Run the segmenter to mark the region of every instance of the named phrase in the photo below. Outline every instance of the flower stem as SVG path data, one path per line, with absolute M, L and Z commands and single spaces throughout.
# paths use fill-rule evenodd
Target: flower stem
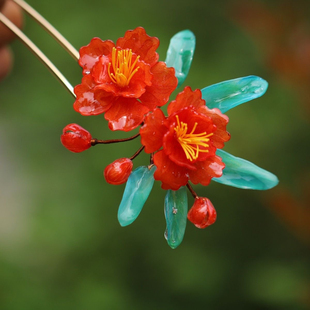
M 141 147 L 128 159 L 132 160 L 138 156 L 142 151 L 144 148 L 144 146 Z
M 91 145 L 94 146 L 97 144 L 109 144 L 113 143 L 124 142 L 132 140 L 136 138 L 140 135 L 138 132 L 137 134 L 128 138 L 120 139 L 105 140 L 93 139 L 91 141 Z
M 195 199 L 199 197 L 198 196 L 197 194 L 189 183 L 186 184 L 186 185 L 192 195 Z

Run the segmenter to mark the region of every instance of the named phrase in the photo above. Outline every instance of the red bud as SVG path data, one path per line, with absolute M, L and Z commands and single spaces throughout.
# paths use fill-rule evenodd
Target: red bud
M 125 183 L 127 180 L 132 171 L 133 165 L 132 161 L 130 159 L 126 158 L 121 158 L 116 160 L 107 166 L 104 171 L 104 176 L 107 182 L 114 185 L 119 185 Z
M 91 147 L 91 140 L 92 138 L 90 133 L 86 130 L 77 124 L 69 124 L 63 129 L 63 133 L 61 136 L 61 141 L 64 146 L 69 150 L 76 153 L 82 152 Z
M 195 226 L 202 229 L 207 227 L 214 223 L 216 220 L 217 215 L 214 207 L 210 200 L 207 198 L 201 197 L 197 197 L 195 200 L 194 204 L 190 210 L 189 211 L 187 216 L 188 220 L 192 222 Z

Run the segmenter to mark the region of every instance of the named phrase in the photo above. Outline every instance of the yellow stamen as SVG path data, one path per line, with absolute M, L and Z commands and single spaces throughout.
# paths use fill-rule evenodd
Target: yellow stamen
M 138 70 L 139 66 L 135 68 L 136 64 L 140 57 L 139 55 L 132 64 L 132 49 L 121 50 L 117 51 L 115 47 L 113 47 L 112 52 L 111 62 L 109 64 L 108 69 L 108 73 L 112 81 L 118 85 L 118 86 L 123 87 L 127 86 L 134 75 Z M 114 73 L 110 71 L 112 66 Z
M 180 123 L 178 115 L 176 115 L 177 122 L 177 126 L 173 129 L 177 132 L 176 133 L 178 141 L 185 152 L 186 158 L 192 161 L 197 159 L 199 155 L 199 152 L 209 152 L 209 150 L 207 149 L 199 149 L 199 146 L 206 148 L 210 145 L 206 142 L 209 142 L 209 137 L 213 135 L 213 133 L 207 134 L 206 132 L 195 134 L 194 131 L 195 131 L 198 124 L 197 121 L 195 124 L 191 132 L 187 133 L 188 128 L 187 124 L 182 122 Z

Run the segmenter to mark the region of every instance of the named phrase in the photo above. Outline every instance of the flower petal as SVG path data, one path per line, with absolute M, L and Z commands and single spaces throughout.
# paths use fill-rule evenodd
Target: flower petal
M 164 62 L 159 62 L 151 68 L 151 73 L 153 74 L 153 78 L 151 82 L 151 86 L 146 87 L 146 92 L 139 98 L 143 104 L 148 106 L 152 110 L 158 106 L 162 106 L 167 103 L 172 92 L 176 89 L 177 85 L 177 79 L 175 76 L 175 72 L 173 68 L 168 68 Z
M 139 167 L 131 173 L 127 181 L 123 196 L 118 211 L 118 220 L 121 226 L 126 226 L 130 224 L 137 218 L 141 211 L 152 189 L 154 182 L 153 174 L 156 168 L 154 165 L 151 169 L 145 166 Z
M 113 47 L 115 46 L 113 42 L 109 40 L 103 41 L 99 38 L 93 38 L 90 43 L 86 46 L 82 47 L 79 52 L 80 52 L 80 56 L 79 63 L 80 65 L 83 69 L 83 74 L 89 74 L 91 70 L 94 65 L 98 60 L 100 56 L 105 55 L 107 55 L 111 53 Z
M 190 68 L 193 57 L 194 52 L 196 43 L 195 36 L 190 30 L 184 30 L 179 32 L 172 37 L 170 41 L 170 44 L 168 48 L 166 59 L 165 61 L 168 67 L 173 67 L 175 70 L 175 74 L 178 80 L 178 87 L 183 83 L 187 76 Z
M 129 131 L 135 128 L 143 122 L 145 115 L 149 110 L 149 109 L 141 104 L 137 99 L 131 98 L 124 98 L 120 97 L 115 100 L 111 106 L 111 108 L 106 112 L 104 116 L 109 122 L 109 128 L 112 130 L 116 130 Z
M 145 153 L 152 153 L 158 150 L 162 147 L 163 141 L 163 137 L 167 130 L 167 128 L 164 124 L 165 116 L 161 109 L 155 109 L 153 113 L 149 113 L 145 118 L 144 125 L 140 128 L 141 142 L 145 147 Z
M 210 108 L 218 108 L 223 113 L 241 104 L 246 102 L 257 98 L 263 95 L 266 91 L 268 87 L 268 83 L 263 79 L 259 77 L 255 76 L 248 76 L 218 83 L 207 87 L 201 90 L 202 92 L 202 98 L 206 100 L 206 105 Z
M 200 161 L 195 163 L 195 165 L 197 169 L 195 170 L 188 171 L 190 180 L 193 184 L 197 184 L 199 183 L 205 186 L 209 185 L 211 178 L 216 178 L 220 177 L 225 166 L 225 164 L 224 164 L 219 156 L 216 156 L 208 158 L 204 161 Z
M 76 100 L 73 106 L 75 111 L 80 113 L 85 116 L 93 115 L 97 115 L 105 112 L 109 109 L 113 102 L 113 98 L 108 94 L 100 90 L 95 92 L 94 88 L 96 85 L 90 75 L 87 75 L 82 78 L 82 83 L 74 88 L 74 92 L 76 95 Z
M 198 113 L 202 113 L 210 117 L 217 128 L 212 137 L 212 141 L 214 146 L 218 148 L 222 148 L 224 147 L 224 143 L 230 140 L 230 134 L 226 131 L 226 127 L 229 121 L 229 119 L 226 115 L 222 114 L 220 110 L 215 108 L 210 110 L 207 106 L 203 106 L 198 109 Z
M 142 60 L 152 66 L 158 61 L 159 55 L 155 52 L 159 45 L 159 39 L 155 37 L 150 37 L 142 27 L 138 27 L 135 29 L 126 31 L 124 37 L 117 40 L 116 46 L 125 49 L 131 49 L 133 53 L 135 53 L 140 56 L 140 60 Z
M 222 150 L 217 150 L 217 155 L 220 156 L 225 164 L 222 177 L 218 178 L 214 178 L 213 181 L 227 185 L 245 189 L 266 190 L 271 188 L 277 185 L 279 181 L 277 177 L 273 174 L 259 167 L 248 161 L 234 156 Z
M 168 189 L 177 190 L 182 186 L 186 185 L 188 180 L 188 176 L 187 169 L 179 166 L 172 162 L 166 154 L 162 150 L 154 154 L 153 160 L 157 168 L 154 175 L 154 179 L 161 181 L 162 183 L 161 187 L 164 189 Z
M 202 106 L 205 106 L 205 102 L 201 97 L 201 92 L 198 88 L 194 91 L 188 86 L 186 86 L 182 92 L 181 92 L 177 95 L 175 100 L 171 102 L 168 106 L 168 115 L 170 115 L 186 107 L 191 106 L 198 108 Z
M 91 74 L 94 80 L 97 85 L 100 84 L 113 83 L 108 73 L 108 68 L 110 61 L 110 57 L 106 56 L 102 55 L 104 56 L 100 56 L 97 61 L 93 66 Z
M 166 230 L 164 235 L 166 239 L 169 246 L 174 249 L 180 245 L 183 239 L 185 232 L 187 221 L 188 202 L 187 197 L 187 191 L 186 187 L 182 187 L 177 191 L 168 190 L 165 199 L 165 203 L 164 210 L 166 222 Z

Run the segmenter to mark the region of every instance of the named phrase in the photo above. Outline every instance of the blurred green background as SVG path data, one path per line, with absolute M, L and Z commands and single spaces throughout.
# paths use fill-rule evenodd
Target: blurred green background
M 265 192 L 240 190 L 214 183 L 207 187 L 195 186 L 197 194 L 210 198 L 218 212 L 217 223 L 204 230 L 198 230 L 189 222 L 183 243 L 174 251 L 164 241 L 165 222 L 163 208 L 165 192 L 156 184 L 139 218 L 131 226 L 121 228 L 116 217 L 124 186 L 113 186 L 106 183 L 102 175 L 104 167 L 117 158 L 131 156 L 139 146 L 139 140 L 119 145 L 98 146 L 80 154 L 72 154 L 60 144 L 61 128 L 74 121 L 89 130 L 97 139 L 110 139 L 129 136 L 124 133 L 109 132 L 103 116 L 84 117 L 72 110 L 73 99 L 37 59 L 18 41 L 14 42 L 15 66 L 10 76 L 0 86 L 0 309 L 13 310 L 158 309 L 310 309 L 310 271 L 309 267 L 310 221 L 310 166 L 309 162 L 310 76 L 310 1 L 224 1 L 198 0 L 116 1 L 51 1 L 29 0 L 30 4 L 44 16 L 77 48 L 87 44 L 94 36 L 115 41 L 129 29 L 142 25 L 149 35 L 158 37 L 161 42 L 158 52 L 164 61 L 171 36 L 185 28 L 195 32 L 197 45 L 190 73 L 184 84 L 196 89 L 222 81 L 249 75 L 257 75 L 269 81 L 269 89 L 264 96 L 229 111 L 230 122 L 228 128 L 232 137 L 225 150 L 237 156 L 247 159 L 276 174 L 280 180 L 279 187 Z M 81 83 L 81 68 L 37 25 L 27 17 L 24 30 L 74 85 Z M 140 155 L 134 162 L 136 168 L 148 161 L 147 155 Z

